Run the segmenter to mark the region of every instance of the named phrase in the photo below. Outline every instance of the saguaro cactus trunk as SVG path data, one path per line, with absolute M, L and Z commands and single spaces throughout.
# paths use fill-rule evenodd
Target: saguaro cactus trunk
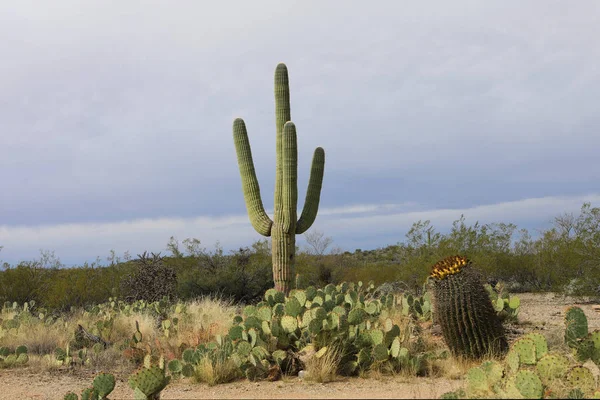
M 316 148 L 314 153 L 306 198 L 301 216 L 297 220 L 297 138 L 295 125 L 291 121 L 289 85 L 287 67 L 282 63 L 277 66 L 275 73 L 276 148 L 276 170 L 273 221 L 265 212 L 255 171 L 245 123 L 240 117 L 233 122 L 233 133 L 246 206 L 251 223 L 257 232 L 264 236 L 272 236 L 273 277 L 276 289 L 287 294 L 291 288 L 295 262 L 295 235 L 304 233 L 313 223 L 317 215 L 324 170 L 325 154 L 321 147 Z

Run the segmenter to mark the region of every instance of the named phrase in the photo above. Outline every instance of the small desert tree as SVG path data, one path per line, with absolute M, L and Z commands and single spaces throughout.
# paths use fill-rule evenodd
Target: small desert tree
M 134 261 L 137 265 L 137 270 L 132 274 L 125 278 L 121 284 L 121 288 L 127 301 L 144 300 L 150 302 L 158 301 L 164 297 L 170 298 L 174 298 L 176 294 L 177 284 L 177 276 L 175 271 L 171 268 L 165 265 L 164 261 L 160 254 L 151 253 L 151 258 L 145 251 L 142 255 L 138 255 L 138 259 Z

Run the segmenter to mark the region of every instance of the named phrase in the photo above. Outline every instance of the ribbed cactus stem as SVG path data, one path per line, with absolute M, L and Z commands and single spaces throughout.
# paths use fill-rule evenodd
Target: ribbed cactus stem
M 302 212 L 296 226 L 296 234 L 302 234 L 312 225 L 316 218 L 318 210 L 318 206 L 320 201 L 320 196 L 324 171 L 325 154 L 323 148 L 319 147 L 315 149 L 312 164 L 306 197 Z
M 453 354 L 469 358 L 477 358 L 504 353 L 507 349 L 507 344 L 502 325 L 494 310 L 488 295 L 484 288 L 480 274 L 471 267 L 470 263 L 465 257 L 453 256 L 445 259 L 434 265 L 431 276 L 434 280 L 434 291 L 436 315 L 446 342 Z
M 257 232 L 264 236 L 271 236 L 271 231 L 272 221 L 266 213 L 263 204 L 260 194 L 260 190 L 254 167 L 250 146 L 244 121 L 240 117 L 234 121 L 233 128 L 234 144 L 235 144 L 239 168 L 242 179 L 243 191 L 248 213 L 251 223 Z
M 295 125 L 291 121 L 289 83 L 287 68 L 284 64 L 278 64 L 275 74 L 276 148 L 276 170 L 273 221 L 269 218 L 264 209 L 257 180 L 245 125 L 242 119 L 235 119 L 233 126 L 233 133 L 246 205 L 251 223 L 257 232 L 263 235 L 272 237 L 273 277 L 276 289 L 288 294 L 291 289 L 295 258 L 295 235 L 305 232 L 313 223 L 317 215 L 324 170 L 325 155 L 322 148 L 317 148 L 314 153 L 306 198 L 301 217 L 297 220 L 297 200 L 298 196 L 297 183 L 297 137 Z

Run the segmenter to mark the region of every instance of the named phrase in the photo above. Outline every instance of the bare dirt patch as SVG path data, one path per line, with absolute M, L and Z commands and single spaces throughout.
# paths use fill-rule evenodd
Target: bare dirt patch
M 281 381 L 253 383 L 242 381 L 210 387 L 206 385 L 182 381 L 172 383 L 162 393 L 162 399 L 249 399 L 266 398 L 303 399 L 330 398 L 334 399 L 355 398 L 369 399 L 376 398 L 435 398 L 448 391 L 454 390 L 462 385 L 462 381 L 445 378 L 406 378 L 399 376 L 377 379 L 341 378 L 337 381 L 324 384 L 306 382 L 296 378 L 287 378 Z M 599 304 L 591 301 L 587 298 L 573 298 L 550 294 L 520 294 L 522 305 L 519 317 L 520 323 L 516 330 L 527 332 L 538 331 L 547 337 L 551 345 L 559 345 L 562 341 L 564 312 L 569 305 L 577 305 L 583 309 L 588 319 L 590 329 L 600 329 L 600 319 Z M 91 384 L 94 376 L 93 372 L 80 372 L 74 373 L 65 371 L 37 372 L 30 367 L 16 370 L 0 370 L 0 400 L 33 399 L 37 400 L 62 399 L 65 393 L 70 390 L 79 393 Z M 110 399 L 133 399 L 133 395 L 126 382 L 126 376 L 118 376 L 116 390 L 111 394 Z

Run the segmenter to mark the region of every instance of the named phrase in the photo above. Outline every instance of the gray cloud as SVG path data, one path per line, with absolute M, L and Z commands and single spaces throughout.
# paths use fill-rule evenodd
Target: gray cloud
M 344 2 L 285 2 L 265 1 L 212 4 L 190 1 L 171 2 L 159 1 L 131 2 L 58 0 L 44 6 L 27 0 L 3 5 L 0 15 L 0 55 L 0 126 L 3 134 L 0 149 L 0 221 L 5 227 L 94 223 L 102 224 L 143 219 L 241 216 L 244 210 L 231 135 L 231 122 L 239 115 L 246 120 L 265 204 L 271 208 L 274 171 L 274 121 L 272 75 L 276 62 L 285 61 L 291 72 L 292 116 L 299 130 L 300 197 L 304 193 L 313 148 L 325 146 L 327 161 L 322 205 L 330 210 L 361 203 L 370 205 L 415 203 L 426 209 L 462 208 L 549 196 L 582 196 L 596 190 L 600 170 L 597 101 L 600 91 L 600 50 L 596 44 L 600 6 L 596 1 L 533 1 L 513 7 L 505 3 L 467 1 L 419 5 L 388 1 L 376 7 L 353 7 Z

